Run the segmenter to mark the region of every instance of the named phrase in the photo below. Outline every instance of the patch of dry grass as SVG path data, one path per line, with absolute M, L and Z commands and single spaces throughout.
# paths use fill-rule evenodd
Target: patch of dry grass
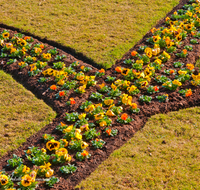
M 120 59 L 142 36 L 160 19 L 166 15 L 180 0 L 117 0 L 97 1 L 91 0 L 87 1 L 77 0 L 65 1 L 67 0 L 25 0 L 12 0 L 12 3 L 8 3 L 6 0 L 2 0 L 0 5 L 1 13 L 0 22 L 26 30 L 36 34 L 36 35 L 60 42 L 65 45 L 73 48 L 79 52 L 81 52 L 98 63 L 108 67 L 115 63 L 116 59 Z
M 37 99 L 31 92 L 25 89 L 22 85 L 18 83 L 9 75 L 0 70 L 0 112 L 1 110 L 0 119 L 0 158 L 4 154 L 9 150 L 16 149 L 21 143 L 26 141 L 26 137 L 27 138 L 38 131 L 47 124 L 51 122 L 56 116 L 55 112 L 41 100 Z

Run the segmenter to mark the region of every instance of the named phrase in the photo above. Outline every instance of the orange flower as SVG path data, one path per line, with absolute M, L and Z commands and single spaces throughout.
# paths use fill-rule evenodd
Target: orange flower
M 133 57 L 137 55 L 137 51 L 132 51 L 131 54 Z
M 75 98 L 70 98 L 70 103 L 71 105 L 76 103 L 74 99 Z
M 85 150 L 80 154 L 85 157 L 89 154 L 86 150 Z
M 122 72 L 122 68 L 120 67 L 116 67 L 115 70 L 116 72 L 121 73 Z
M 131 109 L 137 109 L 137 104 L 136 103 L 132 103 L 130 106 L 133 108 Z
M 60 91 L 59 94 L 60 97 L 64 97 L 65 96 L 65 92 L 64 91 Z
M 159 90 L 157 86 L 155 86 L 153 87 L 154 91 L 158 91 Z
M 40 44 L 39 47 L 42 49 L 44 49 L 44 44 Z
M 102 68 L 100 71 L 99 69 L 99 73 L 105 73 L 105 70 Z
M 170 70 L 169 73 L 172 74 L 175 72 L 174 70 Z
M 188 97 L 192 95 L 192 92 L 190 88 L 186 93 L 185 96 Z
M 30 40 L 32 38 L 28 36 L 26 36 L 25 35 L 24 40 Z
M 194 65 L 192 64 L 188 64 L 186 65 L 187 69 L 191 70 L 190 71 L 194 69 Z
M 108 135 L 111 135 L 111 129 L 107 129 L 106 132 Z
M 184 49 L 182 50 L 185 55 L 187 54 L 187 51 L 188 50 Z
M 121 115 L 121 119 L 123 120 L 127 120 L 128 116 L 126 113 L 125 113 Z
M 50 88 L 52 90 L 56 90 L 57 88 L 57 86 L 55 85 L 51 85 Z

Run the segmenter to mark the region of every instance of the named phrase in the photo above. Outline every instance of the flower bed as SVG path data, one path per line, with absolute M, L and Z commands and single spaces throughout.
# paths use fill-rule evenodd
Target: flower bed
M 0 175 L 1 188 L 7 189 L 13 187 L 13 182 L 9 176 L 21 178 L 17 184 L 23 189 L 34 189 L 37 185 L 37 177 L 43 180 L 39 185 L 39 189 L 44 189 L 49 186 L 58 189 L 70 189 L 94 170 L 101 161 L 105 159 L 114 149 L 119 147 L 139 129 L 144 125 L 148 117 L 157 113 L 163 113 L 197 105 L 200 101 L 199 95 L 200 75 L 198 69 L 194 65 L 198 57 L 200 32 L 199 33 L 200 22 L 199 18 L 200 10 L 200 5 L 191 1 L 191 4 L 184 5 L 183 9 L 178 9 L 158 27 L 154 28 L 128 53 L 108 71 L 99 70 L 82 62 L 63 52 L 24 35 L 3 29 L 1 31 L 1 67 L 14 75 L 27 86 L 51 105 L 59 113 L 59 117 L 51 124 L 29 139 L 18 151 L 17 156 L 12 157 L 11 153 L 1 159 L 2 165 L 7 173 Z M 8 166 L 4 163 L 9 159 Z

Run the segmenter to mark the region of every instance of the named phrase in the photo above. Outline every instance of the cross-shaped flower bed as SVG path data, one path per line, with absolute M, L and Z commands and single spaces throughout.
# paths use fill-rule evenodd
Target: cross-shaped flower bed
M 128 53 L 109 70 L 98 69 L 80 61 L 56 48 L 50 46 L 28 36 L 1 28 L 0 40 L 1 50 L 1 67 L 14 75 L 26 86 L 51 105 L 60 114 L 53 123 L 47 126 L 24 144 L 12 158 L 10 154 L 1 159 L 1 165 L 0 182 L 1 189 L 35 189 L 39 184 L 39 189 L 44 189 L 48 186 L 58 189 L 70 189 L 93 170 L 103 160 L 115 149 L 119 147 L 139 129 L 143 126 L 151 115 L 193 106 L 200 102 L 199 92 L 200 78 L 199 70 L 194 64 L 199 55 L 200 2 L 191 0 L 189 4 L 184 5 L 182 9 L 178 9 L 171 16 L 166 18 L 161 27 L 154 28 Z M 21 179 L 14 183 L 16 178 Z M 37 183 L 39 177 L 41 182 Z

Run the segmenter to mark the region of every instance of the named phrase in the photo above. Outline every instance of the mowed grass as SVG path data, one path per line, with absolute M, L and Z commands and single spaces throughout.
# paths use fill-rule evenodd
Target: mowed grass
M 118 150 L 114 151 L 109 158 L 105 161 L 85 180 L 80 183 L 77 187 L 84 187 L 85 190 L 98 190 L 102 189 L 109 190 L 113 189 L 126 190 L 153 190 L 174 189 L 189 190 L 196 189 L 194 190 L 200 189 L 199 177 L 200 171 L 200 108 L 196 107 L 175 112 L 172 112 L 166 115 L 161 114 L 151 117 L 142 130 L 136 133 L 132 139 L 128 141 L 125 145 Z
M 61 43 L 66 46 L 73 48 L 78 52 L 82 52 L 88 57 L 92 59 L 97 63 L 102 65 L 107 68 L 114 64 L 116 60 L 121 58 L 125 53 L 149 31 L 156 22 L 165 16 L 174 6 L 178 4 L 179 0 L 102 0 L 98 1 L 90 0 L 85 1 L 79 0 L 72 0 L 68 1 L 64 0 L 25 0 L 12 0 L 12 4 L 5 0 L 1 0 L 0 6 L 1 10 L 0 22 L 23 29 L 42 37 L 47 37 L 47 38 Z
M 38 131 L 47 124 L 51 122 L 56 116 L 55 112 L 41 100 L 37 99 L 31 92 L 27 90 L 20 84 L 15 81 L 11 76 L 0 70 L 0 132 L 1 130 L 0 137 L 0 157 L 6 153 L 7 151 L 16 149 L 21 143 L 25 142 L 27 138 Z

